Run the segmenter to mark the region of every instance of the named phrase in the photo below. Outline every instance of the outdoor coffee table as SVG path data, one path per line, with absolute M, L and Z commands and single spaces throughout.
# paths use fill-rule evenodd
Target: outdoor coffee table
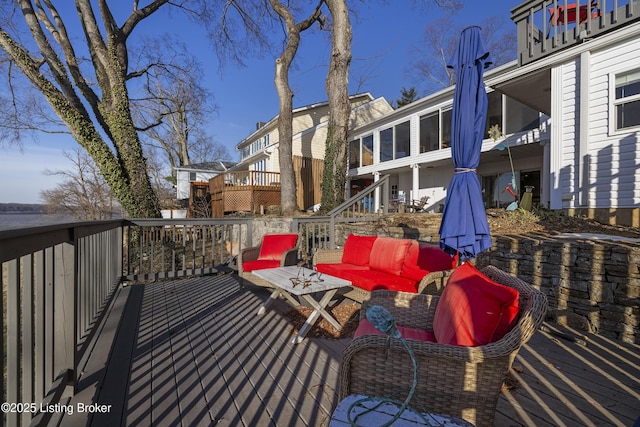
M 399 410 L 399 405 L 391 402 L 382 402 L 376 398 L 370 398 L 364 395 L 355 394 L 348 396 L 341 401 L 333 412 L 330 422 L 329 427 L 349 427 L 353 425 L 349 420 L 353 421 L 357 417 L 356 424 L 360 426 L 375 426 L 382 425 L 392 420 Z M 460 418 L 447 415 L 424 412 L 419 414 L 406 409 L 392 425 L 396 427 L 444 426 L 473 427 L 472 424 Z
M 341 329 L 340 323 L 325 309 L 339 288 L 351 286 L 351 281 L 316 272 L 307 268 L 300 269 L 297 265 L 282 267 L 252 271 L 253 274 L 267 281 L 276 288 L 258 310 L 258 315 L 264 314 L 270 305 L 279 297 L 283 297 L 295 306 L 299 305 L 293 295 L 297 296 L 308 303 L 314 309 L 292 341 L 293 345 L 303 341 L 307 333 L 321 315 L 337 330 Z M 306 288 L 301 282 L 294 287 L 291 279 L 301 278 L 304 271 L 304 278 L 310 279 Z M 316 300 L 312 294 L 322 294 L 320 300 Z

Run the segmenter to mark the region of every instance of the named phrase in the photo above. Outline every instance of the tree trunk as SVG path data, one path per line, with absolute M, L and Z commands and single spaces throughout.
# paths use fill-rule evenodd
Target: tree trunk
M 284 54 L 276 60 L 275 84 L 279 99 L 279 116 L 278 121 L 279 143 L 279 158 L 281 189 L 281 211 L 283 215 L 291 215 L 297 210 L 296 189 L 295 175 L 293 168 L 292 139 L 292 100 L 293 94 L 290 88 L 288 80 L 288 72 L 293 55 L 287 55 L 287 51 L 297 50 L 297 45 L 291 48 L 291 42 L 289 42 Z
M 346 152 L 350 112 L 350 106 L 348 88 L 348 76 L 351 59 L 351 51 L 352 29 L 346 0 L 325 0 L 331 13 L 333 25 L 332 32 L 332 47 L 329 68 L 326 80 L 326 87 L 329 105 L 329 114 L 322 187 L 322 210 L 326 212 L 337 206 L 344 201 L 347 166 Z
M 283 53 L 276 61 L 276 68 L 274 81 L 279 99 L 279 116 L 278 121 L 279 143 L 279 158 L 281 189 L 281 214 L 286 215 L 292 215 L 297 211 L 296 184 L 293 166 L 292 140 L 293 134 L 292 117 L 293 101 L 292 103 L 293 93 L 289 84 L 288 74 L 290 66 L 296 54 L 300 41 L 300 33 L 308 28 L 319 18 L 321 2 L 317 6 L 313 13 L 305 20 L 296 25 L 293 16 L 289 10 L 277 0 L 270 0 L 273 9 L 285 22 L 287 30 L 287 43 Z

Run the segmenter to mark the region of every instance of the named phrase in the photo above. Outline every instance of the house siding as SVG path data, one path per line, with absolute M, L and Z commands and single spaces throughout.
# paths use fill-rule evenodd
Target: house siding
M 631 39 L 592 54 L 590 73 L 589 149 L 590 164 L 589 169 L 589 206 L 597 208 L 626 208 L 637 207 L 640 203 L 640 190 L 638 186 L 640 179 L 640 144 L 638 131 L 614 132 L 610 125 L 612 110 L 610 88 L 614 74 L 640 67 L 640 39 Z

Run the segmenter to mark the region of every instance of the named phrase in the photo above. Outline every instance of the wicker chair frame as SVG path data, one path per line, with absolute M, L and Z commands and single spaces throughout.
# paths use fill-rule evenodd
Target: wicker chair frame
M 460 417 L 478 426 L 493 426 L 496 407 L 503 382 L 520 348 L 531 338 L 545 318 L 548 303 L 545 295 L 520 279 L 509 275 L 490 265 L 481 271 L 496 282 L 518 289 L 520 296 L 520 313 L 518 323 L 502 339 L 484 346 L 464 347 L 427 342 L 408 341 L 417 358 L 419 383 L 411 405 L 417 409 Z M 404 399 L 411 387 L 413 375 L 411 359 L 399 340 L 385 336 L 363 335 L 353 340 L 343 352 L 340 370 L 340 400 L 351 394 L 400 398 Z M 405 293 L 386 291 L 376 291 L 362 305 L 361 320 L 369 306 L 380 305 L 388 309 L 399 325 L 431 331 L 436 307 L 440 297 L 435 295 Z

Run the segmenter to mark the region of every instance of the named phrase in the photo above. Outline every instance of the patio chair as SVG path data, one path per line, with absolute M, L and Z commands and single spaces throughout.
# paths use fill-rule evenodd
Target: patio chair
M 443 300 L 443 307 L 449 307 L 447 301 L 457 307 L 462 304 L 459 293 L 453 300 L 446 301 L 444 292 L 442 296 L 386 291 L 374 291 L 370 300 L 362 303 L 360 324 L 353 340 L 343 351 L 340 369 L 340 400 L 352 394 L 395 398 L 404 401 L 412 385 L 413 371 L 410 356 L 400 340 L 378 333 L 370 324 L 370 330 L 363 332 L 361 328 L 368 322 L 365 317 L 367 309 L 374 305 L 382 306 L 391 312 L 399 329 L 416 356 L 418 367 L 418 384 L 411 405 L 417 409 L 460 417 L 478 426 L 493 426 L 495 411 L 502 384 L 520 347 L 530 339 L 544 319 L 547 309 L 547 300 L 544 294 L 517 278 L 506 274 L 492 265 L 483 269 L 481 273 L 493 283 L 505 285 L 519 292 L 492 285 L 515 295 L 511 305 L 520 307 L 511 312 L 513 327 L 502 331 L 505 335 L 494 341 L 474 346 L 453 345 L 435 342 L 434 325 L 438 303 Z M 483 304 L 480 314 L 485 316 L 494 315 Z M 446 285 L 454 289 L 460 284 L 450 285 L 454 279 L 453 274 Z M 469 307 L 478 299 L 471 297 Z M 503 319 L 501 311 L 497 318 Z M 492 332 L 497 334 L 499 327 Z
M 409 209 L 413 212 L 419 212 L 423 211 L 425 206 L 428 202 L 429 196 L 424 196 L 419 199 L 421 200 L 412 200 L 411 204 L 409 205 Z
M 269 268 L 273 268 L 285 266 L 296 265 L 298 258 L 298 235 L 291 233 L 289 234 L 268 234 L 264 236 L 260 245 L 243 249 L 238 256 L 238 274 L 242 281 L 248 281 L 258 286 L 268 287 L 272 287 L 269 283 L 251 273 L 251 271 Z

